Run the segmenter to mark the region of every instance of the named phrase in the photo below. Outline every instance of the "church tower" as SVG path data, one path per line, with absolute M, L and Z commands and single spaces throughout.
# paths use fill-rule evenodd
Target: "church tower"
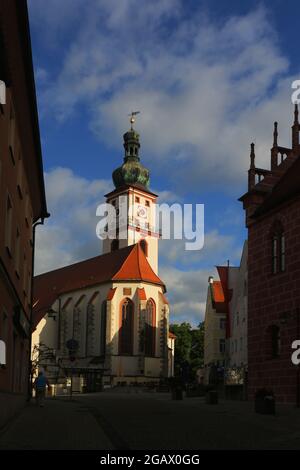
M 108 238 L 103 241 L 103 253 L 109 253 L 115 250 L 134 244 L 139 243 L 145 254 L 149 263 L 156 275 L 158 271 L 158 243 L 159 233 L 155 226 L 156 216 L 156 203 L 157 195 L 149 190 L 149 170 L 141 164 L 139 155 L 140 147 L 139 135 L 133 127 L 134 119 L 134 113 L 131 114 L 131 128 L 123 135 L 125 152 L 124 159 L 124 163 L 119 167 L 113 171 L 112 178 L 115 186 L 115 190 L 106 195 L 106 202 L 113 205 L 116 210 L 116 233 L 114 239 Z

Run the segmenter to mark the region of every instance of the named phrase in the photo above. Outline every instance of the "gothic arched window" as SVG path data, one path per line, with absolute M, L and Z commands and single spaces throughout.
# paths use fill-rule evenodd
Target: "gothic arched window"
M 155 343 L 156 319 L 155 304 L 153 299 L 149 299 L 147 302 L 146 306 L 145 325 L 145 355 L 148 356 L 155 356 Z
M 128 298 L 127 298 L 122 301 L 120 308 L 120 318 L 119 341 L 119 354 L 124 355 L 133 355 L 133 337 L 134 315 L 134 305 L 132 301 Z
M 93 303 L 89 302 L 86 313 L 86 356 L 92 356 L 94 351 L 93 349 L 94 347 L 94 338 L 95 316 L 95 307 Z
M 266 349 L 266 354 L 268 359 L 276 358 L 280 355 L 281 345 L 281 341 L 280 328 L 276 325 L 270 325 L 267 329 L 266 345 L 267 351 Z
M 100 327 L 100 356 L 105 356 L 106 348 L 106 335 L 107 315 L 107 302 L 103 300 L 101 307 Z
M 286 268 L 286 243 L 284 231 L 282 224 L 278 220 L 273 226 L 271 231 L 272 243 L 272 273 L 275 274 L 279 272 L 284 272 Z
M 140 242 L 141 249 L 142 249 L 146 257 L 147 255 L 148 257 L 148 244 L 146 240 L 144 239 L 143 238 Z

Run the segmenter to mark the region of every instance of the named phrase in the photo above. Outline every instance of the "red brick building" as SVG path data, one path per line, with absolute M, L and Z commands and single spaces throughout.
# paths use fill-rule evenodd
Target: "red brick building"
M 290 149 L 278 145 L 277 123 L 274 124 L 274 138 L 271 153 L 271 170 L 256 168 L 254 144 L 251 144 L 250 167 L 248 174 L 248 192 L 241 197 L 246 214 L 246 225 L 248 229 L 248 366 L 249 398 L 253 398 L 256 390 L 265 387 L 273 389 L 278 402 L 300 403 L 300 382 L 299 369 L 291 363 L 291 345 L 294 340 L 300 338 L 300 219 L 300 155 L 298 109 L 296 104 L 294 114 L 294 123 L 292 127 L 292 144 Z
M 26 0 L 0 0 L 0 80 L 5 83 L 5 101 L 0 106 L 0 286 L 0 339 L 5 346 L 6 352 L 5 364 L 0 365 L 0 427 L 25 402 L 27 394 L 29 355 L 31 336 L 31 290 L 33 265 L 34 225 L 38 220 L 47 217 L 37 111 Z

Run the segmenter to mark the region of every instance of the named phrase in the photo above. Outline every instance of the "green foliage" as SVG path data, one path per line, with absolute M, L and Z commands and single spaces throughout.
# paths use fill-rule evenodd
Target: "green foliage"
M 199 367 L 203 366 L 204 358 L 204 322 L 200 323 L 197 329 L 192 329 L 192 326 L 188 323 L 185 322 L 180 324 L 170 324 L 170 331 L 176 335 L 175 348 L 175 357 L 174 361 L 175 365 L 175 375 L 180 375 L 181 366 L 185 361 L 190 365 L 191 371 L 191 378 L 195 377 L 196 372 Z

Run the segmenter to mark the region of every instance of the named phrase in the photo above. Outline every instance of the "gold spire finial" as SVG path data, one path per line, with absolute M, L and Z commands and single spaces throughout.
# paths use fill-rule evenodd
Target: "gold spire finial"
M 127 116 L 130 116 L 131 130 L 133 130 L 133 125 L 135 122 L 135 116 L 141 112 L 139 111 L 133 111 Z

